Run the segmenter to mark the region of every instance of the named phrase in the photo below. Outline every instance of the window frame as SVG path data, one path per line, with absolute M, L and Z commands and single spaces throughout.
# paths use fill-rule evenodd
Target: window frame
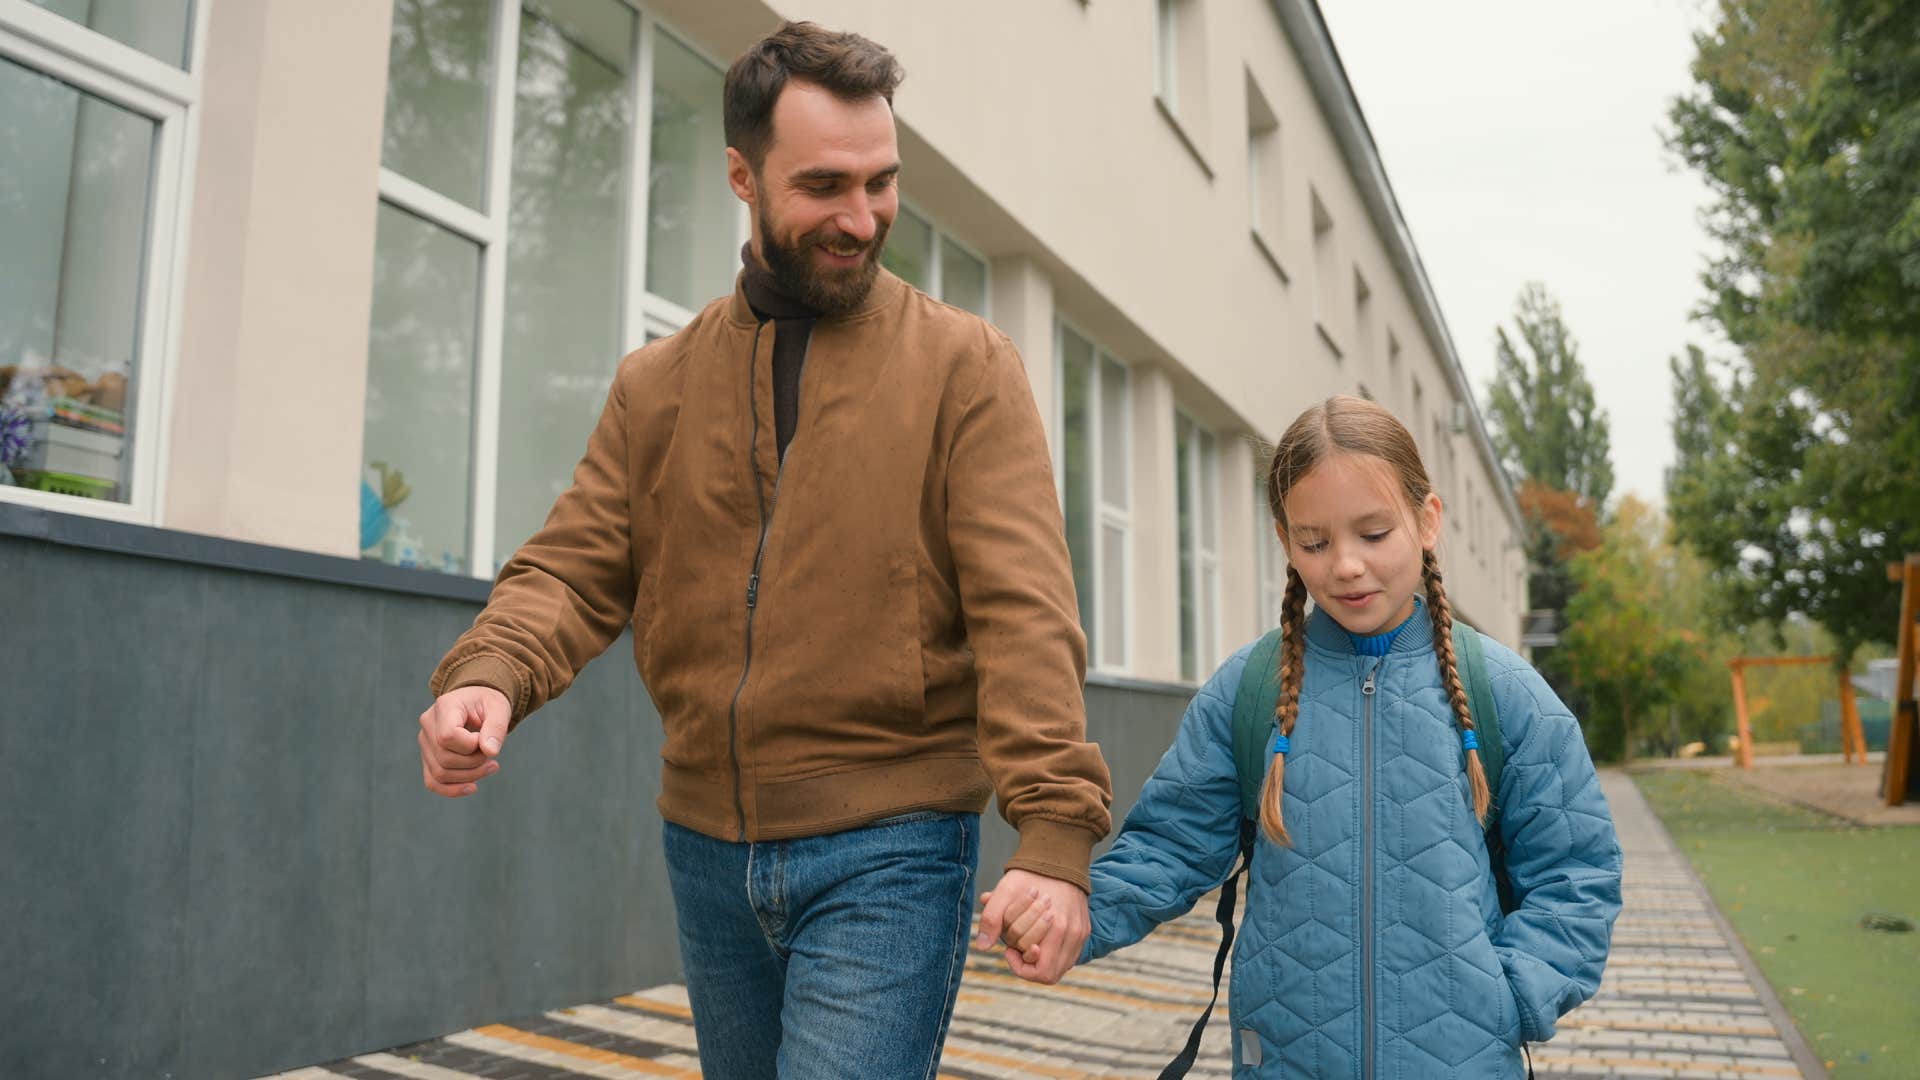
M 902 196 L 899 201 L 900 212 L 912 214 L 928 225 L 932 238 L 928 258 L 930 263 L 928 286 L 921 291 L 941 302 L 960 307 L 945 297 L 944 264 L 946 248 L 948 244 L 983 265 L 983 311 L 975 314 L 990 321 L 992 306 L 992 262 L 974 247 L 956 238 L 937 216 L 929 213 L 920 205 Z
M 377 199 L 476 245 L 480 252 L 480 299 L 474 363 L 471 468 L 469 477 L 468 566 L 465 576 L 491 580 L 507 553 L 498 551 L 499 462 L 505 334 L 505 295 L 518 67 L 523 0 L 490 0 L 490 44 L 483 213 L 380 164 Z M 646 284 L 650 189 L 644 178 L 650 165 L 655 47 L 662 33 L 720 73 L 727 67 L 694 39 L 634 0 L 614 0 L 635 14 L 626 93 L 632 121 L 625 157 L 626 183 L 621 261 L 623 275 L 619 332 L 622 350 L 636 349 L 651 339 L 678 331 L 698 313 L 649 291 Z M 751 233 L 748 209 L 741 203 L 734 216 L 734 242 L 744 244 Z
M 1182 582 L 1182 588 L 1191 587 L 1195 598 L 1195 665 L 1192 674 L 1182 669 L 1182 680 L 1198 683 L 1220 663 L 1222 631 L 1221 522 L 1220 506 L 1221 438 L 1215 430 L 1184 409 L 1175 406 L 1176 474 L 1175 506 L 1177 515 L 1179 484 L 1188 482 L 1195 497 L 1191 536 L 1176 537 L 1176 553 L 1181 545 L 1192 544 L 1191 580 Z M 1191 444 L 1188 449 L 1192 475 L 1183 479 L 1178 475 L 1179 427 L 1184 419 Z M 1212 571 L 1212 588 L 1205 598 L 1212 617 L 1210 628 L 1199 621 L 1207 569 Z M 1203 517 L 1210 501 L 1213 509 L 1213 546 L 1210 550 L 1203 543 L 1207 530 Z M 1208 470 L 1207 440 L 1212 442 L 1211 466 Z
M 1091 364 L 1087 408 L 1091 428 L 1088 439 L 1089 479 L 1093 525 L 1090 575 L 1094 594 L 1089 605 L 1093 625 L 1087 670 L 1114 676 L 1130 676 L 1137 666 L 1134 570 L 1136 546 L 1133 524 L 1138 495 L 1133 459 L 1132 418 L 1134 404 L 1133 367 L 1060 314 L 1055 316 L 1053 337 L 1053 396 L 1052 453 L 1057 493 L 1064 519 L 1066 511 L 1065 470 L 1066 402 L 1064 333 L 1072 332 L 1090 347 Z M 1128 373 L 1121 400 L 1124 472 L 1125 508 L 1117 508 L 1103 499 L 1105 442 L 1108 435 L 1100 418 L 1105 365 L 1110 362 Z M 1098 630 L 1106 613 L 1103 586 L 1106 571 L 1103 532 L 1108 526 L 1119 530 L 1122 543 L 1122 564 L 1119 575 L 1122 637 L 1120 643 L 1121 663 L 1107 663 L 1100 654 L 1106 642 Z
M 195 0 L 188 21 L 187 62 L 182 69 L 25 0 L 0 0 L 0 58 L 152 121 L 154 125 L 136 327 L 137 365 L 131 378 L 136 406 L 128 419 L 132 432 L 126 478 L 128 501 L 108 501 L 0 485 L 0 500 L 50 511 L 141 525 L 157 525 L 164 507 L 186 256 L 188 217 L 192 204 L 211 0 Z

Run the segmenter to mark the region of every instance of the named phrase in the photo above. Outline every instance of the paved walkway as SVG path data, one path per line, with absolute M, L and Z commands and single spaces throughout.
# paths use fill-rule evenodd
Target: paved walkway
M 1740 954 L 1684 860 L 1625 773 L 1608 772 L 1602 778 L 1626 851 L 1625 905 L 1600 995 L 1563 1021 L 1557 1039 L 1532 1051 L 1541 1077 L 1737 1078 L 1802 1077 L 1785 1040 L 1777 1005 Z M 976 952 L 968 964 L 940 1075 L 951 1078 L 1153 1078 L 1181 1044 L 1204 1004 L 1217 937 L 1210 900 L 1132 949 L 1073 972 L 1059 988 L 1034 987 L 1013 977 L 995 956 Z M 543 1080 L 581 1076 L 615 1078 L 700 1076 L 684 988 L 665 985 L 615 999 L 465 1031 L 423 1043 L 284 1074 L 284 1080 L 326 1080 L 330 1078 L 457 1080 L 478 1076 Z M 1230 1068 L 1224 1002 L 1211 1025 L 1194 1080 L 1227 1080 Z

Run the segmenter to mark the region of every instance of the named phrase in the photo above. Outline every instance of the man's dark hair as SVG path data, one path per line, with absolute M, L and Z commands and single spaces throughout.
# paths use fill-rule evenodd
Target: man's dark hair
M 739 152 L 757 172 L 773 139 L 772 116 L 776 101 L 790 79 L 819 85 L 843 100 L 852 101 L 879 95 L 891 106 L 895 90 L 905 73 L 888 49 L 856 33 L 831 31 L 811 22 L 789 22 L 739 56 L 727 70 L 724 87 L 724 132 L 728 144 Z

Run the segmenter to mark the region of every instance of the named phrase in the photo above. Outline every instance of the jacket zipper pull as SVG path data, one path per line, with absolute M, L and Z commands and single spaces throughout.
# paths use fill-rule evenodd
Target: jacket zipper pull
M 746 597 L 746 606 L 750 609 L 755 607 L 757 603 L 757 595 L 759 580 L 759 576 L 756 572 L 750 576 Z
M 1370 671 L 1365 678 L 1361 691 L 1363 695 L 1370 696 L 1375 692 L 1375 678 L 1374 673 Z

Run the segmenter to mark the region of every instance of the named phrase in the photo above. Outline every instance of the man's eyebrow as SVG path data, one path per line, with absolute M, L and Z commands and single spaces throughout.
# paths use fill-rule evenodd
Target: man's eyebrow
M 846 170 L 817 167 L 796 172 L 790 179 L 795 182 L 824 181 L 841 181 L 852 175 Z M 901 171 L 901 163 L 896 163 L 875 174 L 873 180 L 895 176 Z

